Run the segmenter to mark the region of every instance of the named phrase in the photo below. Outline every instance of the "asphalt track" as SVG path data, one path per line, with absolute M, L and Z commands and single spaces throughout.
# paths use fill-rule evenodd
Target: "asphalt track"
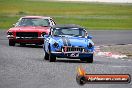
M 5 31 L 0 31 L 0 88 L 132 88 L 132 83 L 128 84 L 87 84 L 83 86 L 81 86 L 77 84 L 75 79 L 76 77 L 77 67 L 81 65 L 85 70 L 86 68 L 87 73 L 92 74 L 111 74 L 109 73 L 116 74 L 128 74 L 132 75 L 132 61 L 126 60 L 117 59 L 101 57 L 94 57 L 94 63 L 90 64 L 89 63 L 81 62 L 78 60 L 72 60 L 61 58 L 62 59 L 57 59 L 57 62 L 50 63 L 50 62 L 42 60 L 44 56 L 42 47 L 31 46 L 20 47 L 22 46 L 17 45 L 13 47 L 8 46 L 8 41 L 6 37 Z M 105 31 L 101 30 L 103 31 L 89 31 L 93 36 L 93 40 L 95 41 L 95 45 L 99 45 L 124 44 L 132 44 L 132 31 Z

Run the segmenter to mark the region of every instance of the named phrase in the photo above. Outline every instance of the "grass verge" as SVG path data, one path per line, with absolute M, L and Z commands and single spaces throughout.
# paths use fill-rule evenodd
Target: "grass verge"
M 15 24 L 19 17 L 26 15 L 36 15 L 49 16 L 53 17 L 58 24 L 78 24 L 87 28 L 92 29 L 97 29 L 95 30 L 102 29 L 106 29 L 121 30 L 119 29 L 126 30 L 132 30 L 132 4 L 114 4 L 96 3 L 80 3 L 56 2 L 38 1 L 17 0 L 0 0 L 0 29 L 6 29 L 12 26 L 12 25 L 14 22 Z

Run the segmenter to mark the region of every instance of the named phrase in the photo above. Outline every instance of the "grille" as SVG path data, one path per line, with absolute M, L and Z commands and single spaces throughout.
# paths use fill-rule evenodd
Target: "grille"
M 36 32 L 17 32 L 16 35 L 18 37 L 38 37 L 38 33 Z
M 67 52 L 78 51 L 82 52 L 84 49 L 83 47 L 70 47 L 66 46 L 64 47 L 63 48 L 64 52 Z

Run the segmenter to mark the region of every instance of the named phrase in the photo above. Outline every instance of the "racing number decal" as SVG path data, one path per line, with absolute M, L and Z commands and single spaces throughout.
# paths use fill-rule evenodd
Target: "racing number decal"
M 79 53 L 73 53 L 69 56 L 72 57 L 79 57 Z

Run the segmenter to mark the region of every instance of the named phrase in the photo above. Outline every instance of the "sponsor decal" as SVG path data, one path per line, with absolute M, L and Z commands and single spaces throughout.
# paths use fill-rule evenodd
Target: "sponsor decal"
M 114 84 L 112 83 L 116 84 L 114 83 L 122 84 L 126 84 L 131 82 L 131 78 L 129 74 L 87 74 L 83 68 L 82 67 L 78 67 L 78 69 L 76 70 L 78 70 L 76 78 L 76 80 L 79 85 L 83 85 L 87 83 L 101 83 L 108 84 L 106 83 L 110 84 Z
M 73 53 L 69 56 L 72 57 L 79 57 L 79 53 Z

